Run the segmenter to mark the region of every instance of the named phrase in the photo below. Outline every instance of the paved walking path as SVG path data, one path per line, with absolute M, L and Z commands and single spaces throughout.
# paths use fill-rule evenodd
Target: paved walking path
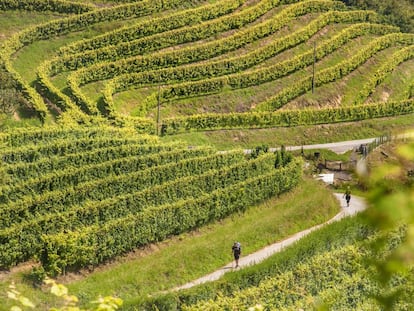
M 360 145 L 372 143 L 376 138 L 366 138 L 368 139 L 364 139 L 345 141 L 330 143 L 318 144 L 298 146 L 286 146 L 286 150 L 290 150 L 291 151 L 296 150 L 300 150 L 303 148 L 304 150 L 313 149 L 327 149 L 332 151 L 338 154 L 341 154 L 346 152 L 350 150 L 353 150 L 359 147 Z M 277 149 L 275 148 L 270 148 L 270 151 L 273 152 Z
M 375 140 L 379 141 L 381 137 L 372 137 L 374 138 L 369 138 L 354 140 L 344 141 L 329 143 L 317 144 L 298 146 L 285 146 L 286 150 L 290 151 L 299 150 L 304 149 L 302 150 L 317 149 L 327 149 L 332 151 L 338 154 L 342 154 L 350 150 L 354 150 L 358 148 L 362 145 L 369 144 L 375 141 Z M 408 131 L 392 137 L 393 140 L 397 140 L 414 139 L 414 131 Z M 281 148 L 269 148 L 269 152 L 274 152 Z M 244 152 L 247 153 L 251 153 L 253 149 L 245 149 Z
M 341 211 L 331 219 L 323 223 L 297 233 L 286 239 L 268 246 L 254 253 L 240 257 L 239 263 L 240 269 L 258 263 L 269 257 L 275 253 L 280 252 L 284 248 L 292 244 L 313 231 L 318 229 L 325 225 L 339 220 L 345 217 L 353 215 L 365 209 L 366 205 L 363 199 L 359 197 L 352 196 L 349 207 L 347 207 L 342 193 L 335 193 L 335 195 L 339 201 L 341 206 Z M 188 288 L 207 282 L 214 281 L 218 279 L 227 272 L 234 270 L 234 261 L 214 272 L 198 279 L 173 289 L 176 291 Z

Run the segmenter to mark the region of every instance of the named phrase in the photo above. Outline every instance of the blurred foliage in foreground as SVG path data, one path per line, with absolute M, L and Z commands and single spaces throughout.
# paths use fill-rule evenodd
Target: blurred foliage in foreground
M 404 239 L 398 247 L 389 251 L 386 257 L 381 260 L 373 261 L 377 271 L 375 276 L 383 287 L 383 294 L 376 298 L 383 306 L 385 310 L 394 310 L 394 302 L 405 293 L 400 290 L 393 290 L 390 285 L 392 278 L 398 275 L 404 275 L 414 282 L 413 270 L 414 258 L 414 178 L 413 174 L 414 160 L 414 142 L 399 146 L 397 152 L 397 160 L 392 163 L 388 163 L 381 166 L 372 171 L 369 183 L 370 192 L 368 198 L 370 205 L 366 215 L 366 220 L 383 234 L 383 238 L 377 239 L 373 245 L 373 250 L 377 252 L 381 252 L 388 241 L 386 233 L 401 225 L 406 227 Z

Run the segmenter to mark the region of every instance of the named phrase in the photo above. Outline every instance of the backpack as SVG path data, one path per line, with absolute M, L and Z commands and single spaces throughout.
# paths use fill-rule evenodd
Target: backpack
M 238 241 L 233 247 L 234 253 L 236 254 L 240 254 L 241 252 L 241 245 Z

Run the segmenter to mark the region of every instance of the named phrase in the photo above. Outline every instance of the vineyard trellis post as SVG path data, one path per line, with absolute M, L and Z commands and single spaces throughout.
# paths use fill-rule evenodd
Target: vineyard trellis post
M 156 133 L 158 137 L 159 134 L 160 117 L 160 91 L 161 87 L 159 84 L 158 88 L 157 103 L 157 116 Z
M 313 57 L 312 74 L 312 95 L 314 92 L 314 86 L 315 74 L 315 70 L 316 54 L 316 42 L 314 42 L 313 47 Z

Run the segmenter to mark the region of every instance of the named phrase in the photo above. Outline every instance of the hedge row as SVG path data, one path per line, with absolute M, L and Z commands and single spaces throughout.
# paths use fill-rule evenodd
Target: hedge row
M 63 56 L 70 54 L 78 53 L 103 48 L 109 46 L 115 46 L 123 42 L 125 43 L 148 36 L 178 28 L 195 24 L 212 19 L 216 18 L 222 15 L 228 14 L 233 11 L 245 2 L 244 0 L 224 0 L 213 4 L 209 4 L 199 7 L 170 13 L 163 16 L 154 18 L 148 21 L 141 21 L 131 26 L 126 26 L 89 39 L 85 39 L 60 48 L 60 55 Z
M 360 51 L 348 59 L 336 64 L 336 65 L 319 71 L 315 75 L 314 83 L 315 87 L 337 80 L 348 74 L 366 61 L 376 53 L 393 45 L 400 44 L 404 44 L 409 45 L 414 43 L 414 34 L 407 34 L 397 33 L 383 36 L 374 40 Z M 305 93 L 312 89 L 312 77 L 306 77 L 296 82 L 291 86 L 283 89 L 283 90 L 274 96 L 263 102 L 258 104 L 255 109 L 259 111 L 272 111 L 281 107 L 292 99 Z
M 154 167 L 158 167 L 162 171 L 163 165 L 171 163 L 176 164 L 184 160 L 196 157 L 206 156 L 212 153 L 210 149 L 197 148 L 199 149 L 171 151 L 143 156 L 132 156 L 89 165 L 84 165 L 80 167 L 66 167 L 62 170 L 58 171 L 52 171 L 48 173 L 44 173 L 31 179 L 14 184 L 10 183 L 6 186 L 0 186 L 0 198 L 6 197 L 10 200 L 16 201 L 34 193 L 42 193 L 48 191 L 55 191 L 69 187 L 73 187 L 83 183 L 99 179 L 106 178 L 108 175 L 113 176 L 119 176 Z
M 272 196 L 290 189 L 298 183 L 301 172 L 301 161 L 295 160 L 286 167 L 271 172 L 265 175 L 248 179 L 231 186 L 204 195 L 200 197 L 148 209 L 138 214 L 109 222 L 101 226 L 91 226 L 81 231 L 68 232 L 44 237 L 44 247 L 41 259 L 42 264 L 49 273 L 60 273 L 66 270 L 91 265 L 95 265 L 140 246 L 153 242 L 162 240 L 171 235 L 180 233 L 200 226 L 213 220 L 222 218 L 237 211 L 244 210 L 248 207 Z
M 5 263 L 7 259 L 10 264 L 29 258 L 40 251 L 42 244 L 40 238 L 43 234 L 55 234 L 59 232 L 75 230 L 80 231 L 85 227 L 105 223 L 134 214 L 138 213 L 148 208 L 160 205 L 171 204 L 179 200 L 196 197 L 215 190 L 227 187 L 244 179 L 260 175 L 271 170 L 274 165 L 274 155 L 270 154 L 251 161 L 241 161 L 224 169 L 212 170 L 201 174 L 178 179 L 143 190 L 101 201 L 93 201 L 81 206 L 75 206 L 63 213 L 49 213 L 45 215 L 0 231 L 0 239 L 2 247 L 7 249 L 7 254 L 14 254 L 12 258 L 2 258 Z M 16 254 L 25 254 L 20 259 Z
M 11 198 L 1 194 L 0 223 L 0 227 L 9 226 L 17 221 L 21 221 L 54 211 L 65 211 L 73 205 L 81 204 L 87 200 L 101 200 L 134 191 L 140 190 L 178 178 L 180 178 L 213 169 L 223 168 L 229 166 L 242 160 L 244 155 L 240 152 L 235 153 L 231 153 L 192 158 L 175 163 L 166 164 L 144 170 L 122 175 L 108 175 L 104 178 L 78 184 L 75 186 L 59 190 L 43 192 L 25 196 L 16 201 L 12 192 Z
M 67 14 L 79 14 L 87 12 L 96 9 L 96 7 L 90 4 L 86 4 L 77 2 L 73 2 L 64 0 L 0 0 L 0 11 L 12 10 L 33 11 L 41 11 L 39 12 L 49 11 Z
M 387 60 L 372 76 L 368 78 L 368 81 L 364 84 L 354 100 L 354 104 L 361 104 L 368 96 L 372 94 L 377 86 L 382 83 L 387 75 L 391 72 L 400 64 L 414 57 L 414 45 L 411 45 L 396 52 L 390 57 Z
M 286 110 L 282 110 L 274 112 L 260 112 L 242 113 L 220 114 L 211 114 L 195 115 L 187 117 L 167 118 L 162 120 L 161 134 L 166 135 L 192 131 L 199 131 L 238 128 L 264 128 L 286 126 L 308 125 L 332 123 L 350 121 L 355 121 L 414 113 L 414 101 L 411 99 L 405 101 L 368 104 L 349 107 L 326 108 L 320 109 Z

